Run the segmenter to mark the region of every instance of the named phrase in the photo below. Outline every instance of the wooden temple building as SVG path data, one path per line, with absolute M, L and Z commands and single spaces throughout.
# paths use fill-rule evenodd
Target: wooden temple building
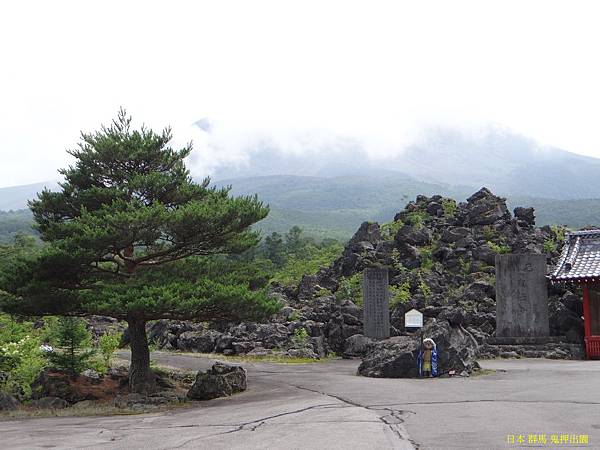
M 588 359 L 600 359 L 600 230 L 588 230 L 568 233 L 565 240 L 565 244 L 558 262 L 550 276 L 551 281 L 557 283 L 574 283 L 581 286 L 583 293 L 583 314 L 585 338 L 585 351 Z

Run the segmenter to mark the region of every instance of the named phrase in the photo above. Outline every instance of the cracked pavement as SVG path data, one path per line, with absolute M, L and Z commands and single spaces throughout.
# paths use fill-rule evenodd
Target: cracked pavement
M 15 449 L 61 448 L 142 449 L 204 448 L 209 449 L 294 449 L 299 448 L 340 449 L 389 449 L 518 448 L 507 443 L 507 436 L 517 434 L 588 434 L 590 442 L 589 448 L 600 448 L 600 361 L 506 360 L 482 361 L 482 367 L 497 371 L 491 374 L 469 378 L 409 380 L 364 378 L 355 375 L 359 361 L 336 360 L 318 364 L 289 365 L 262 363 L 244 363 L 248 371 L 248 391 L 234 396 L 201 403 L 196 407 L 163 413 L 129 416 L 53 418 L 0 422 L 0 448 Z M 158 363 L 185 369 L 206 369 L 213 361 L 203 358 L 157 352 L 152 356 Z

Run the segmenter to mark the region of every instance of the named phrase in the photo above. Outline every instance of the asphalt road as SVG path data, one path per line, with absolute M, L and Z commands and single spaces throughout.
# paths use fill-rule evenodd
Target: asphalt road
M 0 448 L 14 449 L 62 448 L 143 449 L 193 448 L 198 449 L 411 449 L 480 449 L 521 448 L 509 442 L 510 437 L 522 435 L 527 443 L 529 435 L 546 435 L 549 444 L 539 444 L 537 448 L 558 448 L 550 444 L 552 435 L 588 435 L 589 448 L 600 448 L 600 361 L 500 360 L 481 362 L 484 368 L 497 370 L 491 374 L 468 378 L 411 380 L 363 378 L 355 375 L 358 361 L 337 360 L 323 363 L 301 365 L 247 364 L 249 388 L 246 392 L 227 398 L 205 402 L 200 407 L 166 413 L 131 416 L 38 419 L 0 422 Z M 207 367 L 211 361 L 194 357 L 156 353 L 153 358 L 164 364 L 193 370 Z M 577 448 L 577 444 L 563 444 L 563 448 Z

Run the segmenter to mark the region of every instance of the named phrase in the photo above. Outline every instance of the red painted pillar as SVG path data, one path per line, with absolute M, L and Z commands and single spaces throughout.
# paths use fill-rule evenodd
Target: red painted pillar
M 586 282 L 583 287 L 583 304 L 584 326 L 585 337 L 586 357 L 589 359 L 591 355 L 589 353 L 589 348 L 588 339 L 591 335 L 591 328 L 590 305 L 589 290 L 589 286 Z

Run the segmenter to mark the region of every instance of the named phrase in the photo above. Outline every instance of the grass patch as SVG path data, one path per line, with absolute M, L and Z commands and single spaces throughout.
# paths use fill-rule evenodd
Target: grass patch
M 489 369 L 480 369 L 478 370 L 474 370 L 471 374 L 470 376 L 473 377 L 477 377 L 490 375 L 494 374 L 498 372 L 497 370 Z
M 236 362 L 241 363 L 246 362 L 251 363 L 256 362 L 271 363 L 294 364 L 299 364 L 320 363 L 337 358 L 333 356 L 319 359 L 294 357 L 279 355 L 227 355 L 211 353 L 201 353 L 175 352 L 169 354 L 176 355 L 182 355 L 208 359 L 217 360 L 228 362 Z
M 142 408 L 120 408 L 107 404 L 98 404 L 82 407 L 69 407 L 61 409 L 40 409 L 27 406 L 21 406 L 18 410 L 0 412 L 0 421 L 43 418 L 58 417 L 75 417 L 108 416 L 134 415 L 152 413 L 157 413 L 179 409 L 188 408 L 197 406 L 196 402 L 190 401 L 165 404 L 161 405 L 146 405 Z

